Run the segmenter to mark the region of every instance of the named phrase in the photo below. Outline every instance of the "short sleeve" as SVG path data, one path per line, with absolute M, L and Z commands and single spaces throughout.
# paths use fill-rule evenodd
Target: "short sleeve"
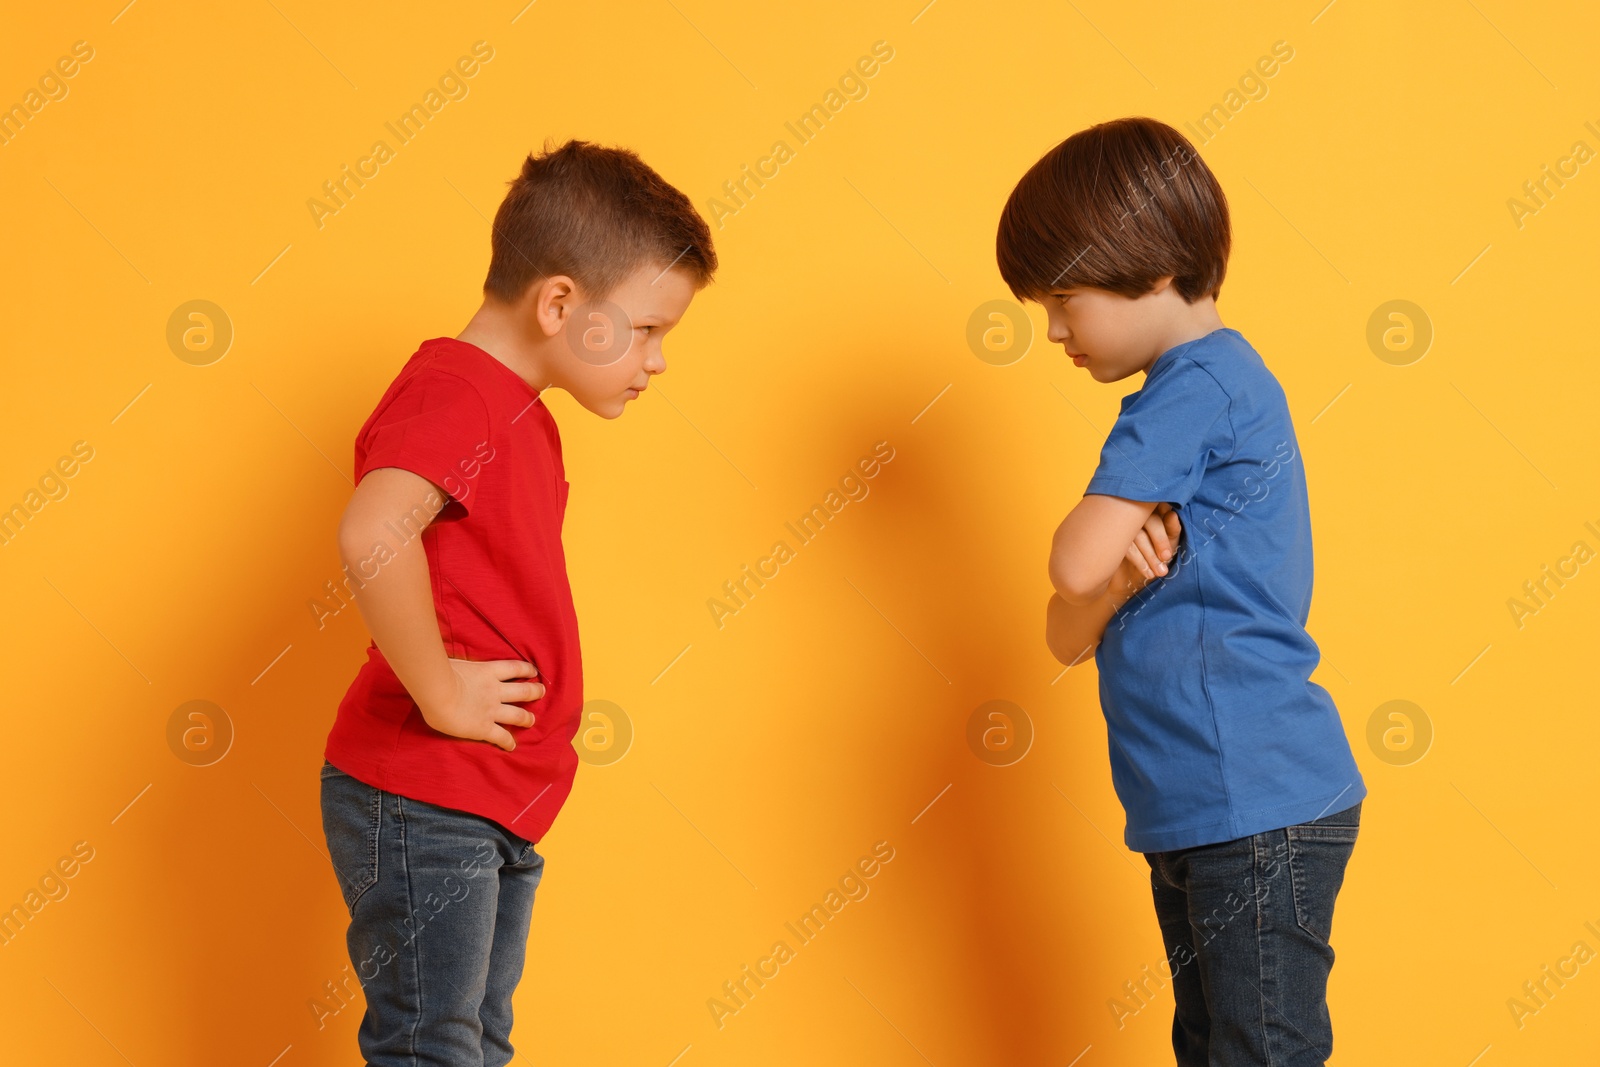
M 1193 498 L 1212 454 L 1230 455 L 1234 447 L 1228 395 L 1209 372 L 1190 359 L 1180 359 L 1127 398 L 1100 454 L 1099 463 L 1084 492 L 1151 502 L 1166 502 L 1181 508 Z
M 382 467 L 397 467 L 413 472 L 449 493 L 469 513 L 476 471 L 490 451 L 488 409 L 473 383 L 455 374 L 423 368 L 401 383 L 369 420 L 357 445 L 357 483 L 368 471 Z

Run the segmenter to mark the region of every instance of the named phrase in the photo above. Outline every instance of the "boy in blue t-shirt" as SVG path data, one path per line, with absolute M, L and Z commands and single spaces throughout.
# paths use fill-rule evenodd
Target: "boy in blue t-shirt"
M 1321 1065 L 1332 1052 L 1332 1032 L 1326 1002 L 1332 910 L 1357 833 L 1364 785 L 1330 694 L 1310 679 L 1320 654 L 1305 628 L 1312 588 L 1312 546 L 1304 466 L 1282 388 L 1254 348 L 1218 317 L 1216 303 L 1231 243 L 1227 201 L 1213 175 L 1181 133 L 1149 118 L 1129 118 L 1095 125 L 1052 148 L 1017 184 L 1003 211 L 996 244 L 1000 272 L 1017 298 L 1039 300 L 1048 312 L 1050 338 L 1096 381 L 1111 384 L 1143 371 L 1144 385 L 1126 396 L 1084 494 L 1056 531 L 1048 570 L 1056 593 L 1047 612 L 1047 644 L 1062 663 L 1077 663 L 1094 648 L 1114 785 L 1127 814 L 1126 845 L 1146 855 L 1175 997 L 1172 1042 L 1179 1065 Z

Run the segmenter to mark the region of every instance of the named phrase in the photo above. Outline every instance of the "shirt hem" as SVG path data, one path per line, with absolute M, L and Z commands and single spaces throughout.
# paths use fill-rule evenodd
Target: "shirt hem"
M 1332 804 L 1338 803 L 1340 810 L 1353 806 L 1368 795 L 1364 781 L 1358 778 L 1353 786 L 1333 795 L 1230 816 L 1226 819 L 1191 827 L 1166 830 L 1135 830 L 1130 827 L 1125 830 L 1125 843 L 1131 850 L 1143 853 L 1156 853 L 1220 843 L 1311 821 L 1333 813 Z
M 538 845 L 552 828 L 575 784 L 575 773 L 570 776 L 558 774 L 546 784 L 545 791 L 555 790 L 559 794 L 544 806 L 554 803 L 554 808 L 536 814 L 532 820 L 528 820 L 528 805 L 515 814 L 495 804 L 479 804 L 457 793 L 395 782 L 393 771 L 383 765 L 385 761 L 365 759 L 334 744 L 325 744 L 324 759 L 344 773 L 370 787 L 412 800 L 448 808 L 489 820 L 510 836 Z M 516 821 L 526 822 L 526 832 L 512 828 Z
M 1166 502 L 1174 495 L 1171 490 L 1176 487 L 1164 487 L 1148 482 L 1139 483 L 1134 480 L 1115 476 L 1096 476 L 1091 478 L 1084 490 L 1084 494 L 1112 495 L 1135 501 L 1157 503 Z M 1115 492 L 1104 492 L 1107 486 L 1112 488 L 1137 490 L 1135 493 Z

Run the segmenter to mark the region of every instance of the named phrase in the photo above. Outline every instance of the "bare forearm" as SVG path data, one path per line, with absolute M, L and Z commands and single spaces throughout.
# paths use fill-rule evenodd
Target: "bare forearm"
M 1132 550 L 1134 539 L 1156 508 L 1156 504 L 1097 494 L 1087 494 L 1075 505 L 1055 531 L 1050 552 L 1049 575 L 1054 590 L 1069 604 L 1086 607 L 1094 605 L 1115 585 L 1121 564 Z
M 1076 604 L 1063 599 L 1059 593 L 1053 595 L 1047 607 L 1046 645 L 1058 661 L 1072 667 L 1090 656 L 1102 638 L 1106 627 L 1117 611 L 1137 590 L 1130 582 L 1128 574 L 1130 568 L 1124 565 L 1118 568 L 1103 592 L 1086 604 Z
M 361 578 L 355 594 L 357 605 L 377 646 L 406 690 L 423 710 L 435 706 L 453 692 L 454 680 L 437 622 L 426 555 L 420 534 L 398 545 L 391 529 L 365 519 L 347 523 L 340 531 L 340 550 L 347 570 Z M 365 577 L 376 568 L 376 575 Z

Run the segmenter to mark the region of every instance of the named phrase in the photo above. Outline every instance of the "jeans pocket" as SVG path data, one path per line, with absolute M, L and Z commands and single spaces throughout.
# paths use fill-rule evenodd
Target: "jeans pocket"
M 347 909 L 352 915 L 359 898 L 378 881 L 378 854 L 382 809 L 382 792 L 325 763 L 321 775 L 321 806 L 324 830 L 330 858 Z
M 1297 924 L 1323 944 L 1330 942 L 1334 906 L 1359 830 L 1357 824 L 1317 822 L 1288 826 L 1287 831 L 1291 882 Z
M 530 841 L 525 844 L 518 858 L 516 866 L 530 869 L 535 872 L 535 885 L 541 879 L 545 862 L 544 856 L 537 851 L 534 843 Z

